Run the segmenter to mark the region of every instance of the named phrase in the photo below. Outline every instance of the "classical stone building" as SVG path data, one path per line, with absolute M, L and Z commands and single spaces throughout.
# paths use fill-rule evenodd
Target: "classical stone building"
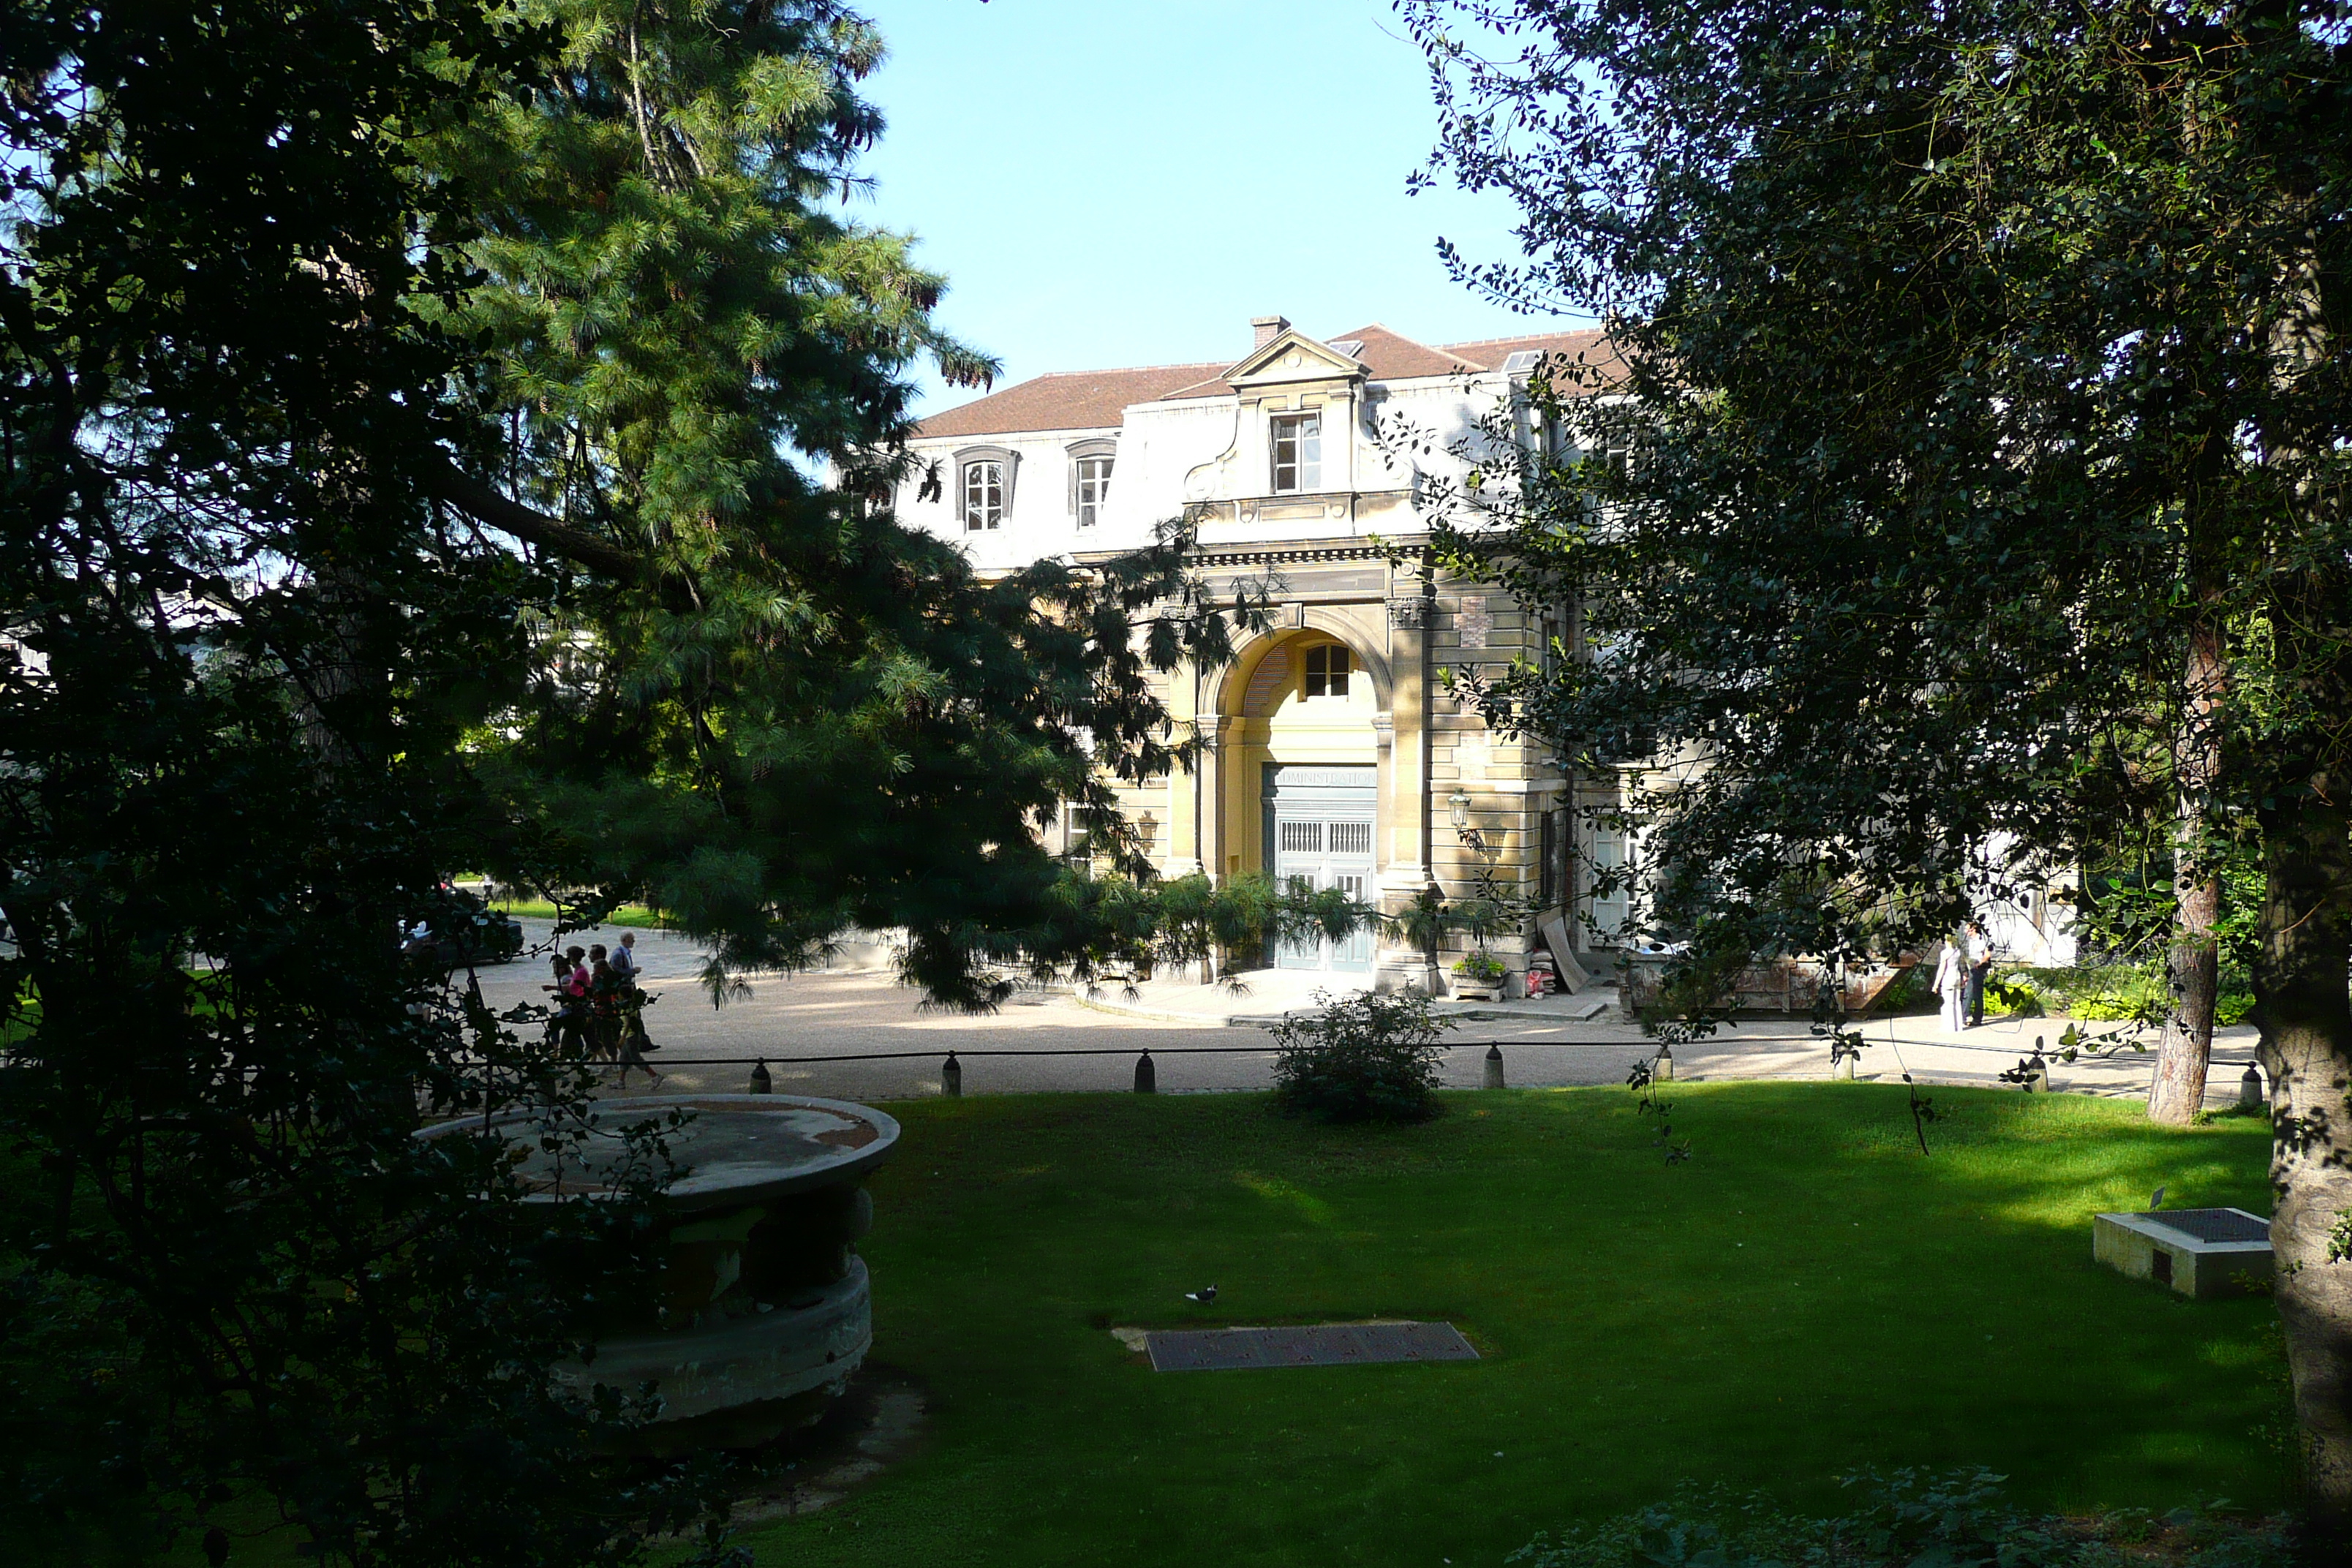
M 1011 569 L 1045 556 L 1097 557 L 1148 542 L 1156 525 L 1186 512 L 1197 520 L 1197 566 L 1210 579 L 1272 578 L 1277 622 L 1223 670 L 1179 673 L 1164 694 L 1178 718 L 1197 720 L 1209 744 L 1202 764 L 1129 793 L 1125 803 L 1168 874 L 1266 872 L 1349 889 L 1397 910 L 1433 881 L 1453 898 L 1474 894 L 1484 877 L 1565 918 L 1546 927 L 1593 958 L 1623 911 L 1591 903 L 1589 868 L 1622 856 L 1569 809 L 1570 784 L 1538 749 L 1495 735 L 1445 695 L 1442 670 L 1543 657 L 1549 634 L 1499 589 L 1449 580 L 1426 562 L 1421 500 L 1430 479 L 1464 467 L 1449 446 L 1473 437 L 1480 415 L 1524 402 L 1526 375 L 1544 355 L 1591 356 L 1598 333 L 1558 333 L 1432 346 L 1373 325 L 1318 341 L 1276 316 L 1255 321 L 1255 344 L 1236 361 L 1044 375 L 932 416 L 911 444 L 918 468 L 898 500 L 902 519 L 962 543 L 980 568 Z M 1277 964 L 1395 984 L 1446 984 L 1416 952 L 1365 938 L 1273 954 Z M 1539 927 L 1495 944 L 1507 964 L 1522 972 Z M 1377 443 L 1375 427 L 1423 432 L 1410 450 Z

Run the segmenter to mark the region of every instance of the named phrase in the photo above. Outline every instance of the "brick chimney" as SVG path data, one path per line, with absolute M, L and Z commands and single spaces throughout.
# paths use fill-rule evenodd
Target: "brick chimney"
M 1252 323 L 1255 332 L 1254 350 L 1264 347 L 1290 328 L 1287 319 L 1279 315 L 1253 318 Z

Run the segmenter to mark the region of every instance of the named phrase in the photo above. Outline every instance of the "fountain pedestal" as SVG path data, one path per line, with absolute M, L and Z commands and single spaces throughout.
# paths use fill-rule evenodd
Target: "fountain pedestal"
M 601 1340 L 592 1363 L 558 1364 L 555 1376 L 586 1394 L 598 1383 L 634 1394 L 649 1382 L 657 1387 L 662 1410 L 653 1423 L 630 1428 L 625 1447 L 646 1452 L 757 1445 L 820 1417 L 872 1346 L 868 1272 L 853 1247 L 871 1225 L 872 1205 L 862 1182 L 893 1148 L 900 1129 L 887 1113 L 850 1102 L 777 1095 L 703 1095 L 599 1101 L 585 1149 L 552 1154 L 540 1145 L 538 1122 L 520 1116 L 499 1125 L 525 1152 L 517 1172 L 549 1202 L 606 1193 L 627 1153 L 619 1129 L 685 1110 L 686 1125 L 663 1134 L 676 1172 L 659 1201 L 669 1232 L 657 1321 Z M 481 1125 L 470 1121 L 425 1130 L 426 1138 Z

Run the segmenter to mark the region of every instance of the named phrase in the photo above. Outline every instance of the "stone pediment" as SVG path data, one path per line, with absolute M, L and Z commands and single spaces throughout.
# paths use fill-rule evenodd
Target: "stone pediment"
M 1294 331 L 1286 331 L 1255 351 L 1226 373 L 1224 379 L 1234 386 L 1272 384 L 1294 382 L 1361 378 L 1366 373 L 1362 364 L 1336 349 Z

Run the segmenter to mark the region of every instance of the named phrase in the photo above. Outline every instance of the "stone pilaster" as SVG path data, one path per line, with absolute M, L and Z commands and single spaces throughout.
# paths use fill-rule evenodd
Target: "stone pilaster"
M 1379 888 L 1381 908 L 1391 916 L 1403 912 L 1430 885 L 1430 691 L 1427 636 L 1430 605 L 1422 581 L 1414 574 L 1394 582 L 1387 605 L 1387 643 L 1392 680 L 1391 710 L 1373 721 L 1382 767 L 1382 864 Z M 1411 988 L 1433 995 L 1439 990 L 1437 972 L 1423 950 L 1392 935 L 1382 935 L 1375 959 L 1375 988 L 1384 991 Z

